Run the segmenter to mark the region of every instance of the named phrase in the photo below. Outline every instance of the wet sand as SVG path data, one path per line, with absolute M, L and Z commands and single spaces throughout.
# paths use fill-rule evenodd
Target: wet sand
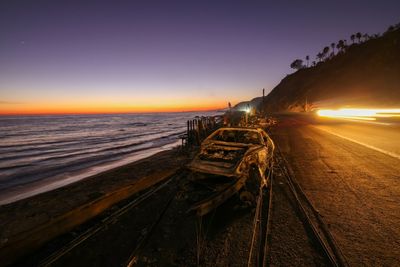
M 180 153 L 177 149 L 174 149 L 158 153 L 150 157 L 93 176 L 67 186 L 6 205 L 0 207 L 0 257 L 2 261 L 0 265 L 6 265 L 20 256 L 31 253 L 46 242 L 57 236 L 70 230 L 74 227 L 92 218 L 116 203 L 155 184 L 172 175 L 186 163 L 188 157 Z

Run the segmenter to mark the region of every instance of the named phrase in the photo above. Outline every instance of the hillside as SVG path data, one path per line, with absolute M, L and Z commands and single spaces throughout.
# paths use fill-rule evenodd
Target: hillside
M 310 103 L 313 108 L 324 107 L 334 108 L 343 106 L 372 107 L 400 107 L 400 29 L 386 32 L 383 36 L 368 40 L 363 43 L 350 45 L 342 52 L 312 67 L 301 69 L 294 73 L 285 77 L 270 93 L 265 100 L 265 111 L 304 111 L 305 102 Z

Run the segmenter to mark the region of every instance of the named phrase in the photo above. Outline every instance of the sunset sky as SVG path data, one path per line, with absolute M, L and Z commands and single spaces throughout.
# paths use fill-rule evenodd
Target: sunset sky
M 325 46 L 344 38 L 350 40 L 350 35 L 358 31 L 371 34 L 384 32 L 388 26 L 400 22 L 400 1 L 343 1 L 252 1 L 13 1 L 0 1 L 0 114 L 27 113 L 72 113 L 180 111 L 214 109 L 226 107 L 228 101 L 235 103 L 261 95 L 263 87 L 268 92 L 283 78 L 292 71 L 289 66 L 294 59 L 310 55 L 312 59 Z

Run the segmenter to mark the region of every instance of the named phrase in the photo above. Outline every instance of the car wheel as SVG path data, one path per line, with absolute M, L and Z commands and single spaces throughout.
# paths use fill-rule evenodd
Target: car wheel
M 246 205 L 246 206 L 250 207 L 255 205 L 255 198 L 253 194 L 248 191 L 241 191 L 239 195 L 240 201 Z
M 242 202 L 248 206 L 255 206 L 256 202 L 256 198 L 259 192 L 260 187 L 261 183 L 261 176 L 257 168 L 254 167 L 249 170 L 248 180 L 247 178 L 245 185 L 239 194 L 239 197 L 241 201 Z
M 247 190 L 253 194 L 255 196 L 257 196 L 259 192 L 262 180 L 262 178 L 258 168 L 254 167 L 252 167 L 251 169 L 250 167 L 248 178 L 246 181 L 246 186 Z

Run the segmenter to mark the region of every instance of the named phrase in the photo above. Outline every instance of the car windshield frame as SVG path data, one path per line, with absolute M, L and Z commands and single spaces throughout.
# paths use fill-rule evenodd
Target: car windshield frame
M 263 141 L 261 133 L 257 131 L 242 129 L 221 129 L 212 134 L 208 139 L 209 141 L 220 142 L 230 143 L 234 143 L 250 145 L 263 145 Z

